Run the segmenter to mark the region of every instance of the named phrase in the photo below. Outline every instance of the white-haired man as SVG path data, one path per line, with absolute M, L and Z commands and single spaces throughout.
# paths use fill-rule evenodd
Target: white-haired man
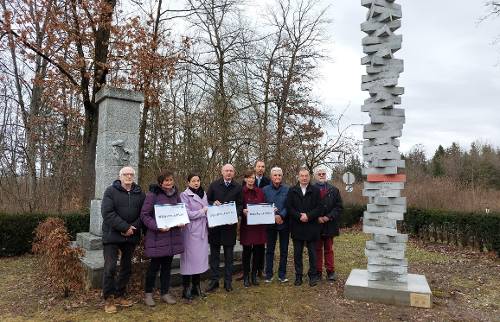
M 265 280 L 268 284 L 272 281 L 273 275 L 273 268 L 275 248 L 278 237 L 279 237 L 280 252 L 278 274 L 279 281 L 283 283 L 289 281 L 286 277 L 286 269 L 289 240 L 289 222 L 287 214 L 286 203 L 289 187 L 282 183 L 283 177 L 283 173 L 282 169 L 278 167 L 271 168 L 271 184 L 264 187 L 263 191 L 265 195 L 266 202 L 274 204 L 275 210 L 275 224 L 267 226 L 267 235 L 265 275 Z
M 135 170 L 129 166 L 125 166 L 119 172 L 119 179 L 114 181 L 104 192 L 101 207 L 101 213 L 103 218 L 102 229 L 103 237 L 102 235 L 104 262 L 103 283 L 103 295 L 105 299 L 105 313 L 113 313 L 117 312 L 117 305 L 125 307 L 133 305 L 133 302 L 124 298 L 128 282 L 132 272 L 132 256 L 136 246 L 140 238 L 140 213 L 145 197 L 144 191 L 142 193 L 141 187 L 134 182 Z M 118 253 L 121 252 L 120 261 L 120 271 L 117 279 L 115 279 L 117 268 Z
M 339 231 L 338 222 L 342 213 L 343 209 L 342 201 L 339 190 L 334 186 L 328 183 L 327 178 L 327 173 L 325 168 L 317 168 L 315 171 L 315 186 L 319 188 L 322 204 L 322 213 L 318 220 L 321 226 L 321 233 L 320 238 L 317 243 L 316 253 L 317 257 L 317 263 L 316 263 L 319 279 L 322 279 L 323 263 L 323 256 L 328 280 L 332 281 L 336 280 L 334 260 L 333 242 L 333 238 L 339 235 Z

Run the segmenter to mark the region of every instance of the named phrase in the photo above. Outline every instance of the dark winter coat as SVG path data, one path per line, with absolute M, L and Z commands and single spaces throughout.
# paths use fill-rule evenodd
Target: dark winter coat
M 234 201 L 235 202 L 238 216 L 242 216 L 243 205 L 242 186 L 233 180 L 227 188 L 222 178 L 211 183 L 207 192 L 207 199 L 210 206 L 217 200 L 222 203 Z M 231 246 L 236 244 L 237 224 L 225 225 L 209 228 L 208 240 L 210 244 L 217 245 Z
M 334 186 L 327 183 L 326 188 L 327 192 L 322 198 L 322 207 L 323 207 L 321 216 L 326 216 L 330 219 L 328 222 L 321 224 L 321 236 L 328 237 L 333 237 L 339 235 L 339 225 L 340 217 L 343 211 L 343 206 L 341 196 L 339 190 Z M 320 189 L 322 188 L 317 185 Z
M 140 237 L 140 230 L 141 226 L 140 217 L 140 211 L 144 201 L 145 195 L 137 184 L 133 183 L 131 192 L 122 187 L 120 180 L 115 180 L 112 185 L 107 188 L 104 193 L 101 205 L 101 214 L 103 219 L 102 228 L 102 238 L 103 244 L 122 243 L 129 243 L 138 244 Z M 133 235 L 127 237 L 120 234 L 126 232 L 131 226 L 137 227 Z
M 255 179 L 255 186 L 259 188 L 262 188 L 266 186 L 271 184 L 271 181 L 269 177 L 263 176 L 261 179 L 260 183 L 259 184 L 256 176 Z
M 247 225 L 247 217 L 243 216 L 241 220 L 240 229 L 240 243 L 243 245 L 262 245 L 266 243 L 267 239 L 266 225 Z M 265 202 L 265 198 L 264 194 L 261 189 L 256 187 L 253 189 L 248 189 L 245 184 L 242 189 L 244 205 L 246 209 L 248 204 L 259 204 Z
M 290 188 L 287 197 L 287 211 L 290 218 L 290 227 L 292 239 L 303 240 L 307 241 L 318 240 L 320 237 L 320 225 L 317 220 L 321 214 L 322 208 L 320 196 L 320 192 L 318 188 L 309 184 L 306 189 L 305 195 L 303 195 L 300 185 L 298 184 L 295 186 Z M 300 221 L 300 213 L 306 213 L 308 220 L 307 222 Z
M 141 212 L 141 219 L 144 225 L 147 228 L 144 247 L 145 249 L 145 256 L 150 257 L 155 257 L 172 256 L 184 252 L 182 229 L 183 228 L 175 227 L 166 232 L 162 232 L 158 229 L 155 218 L 154 207 L 155 204 L 161 205 L 168 204 L 179 204 L 181 201 L 177 188 L 174 187 L 174 191 L 169 195 L 159 186 L 155 184 L 150 186 L 150 192 L 147 193 Z

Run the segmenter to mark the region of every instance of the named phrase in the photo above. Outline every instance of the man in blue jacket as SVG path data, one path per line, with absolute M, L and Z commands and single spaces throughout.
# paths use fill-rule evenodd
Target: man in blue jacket
M 280 253 L 280 257 L 278 275 L 279 281 L 283 283 L 289 281 L 286 277 L 286 269 L 289 240 L 289 224 L 286 207 L 286 198 L 288 194 L 289 187 L 283 184 L 282 185 L 283 173 L 282 169 L 278 167 L 271 168 L 271 184 L 264 187 L 263 191 L 265 195 L 266 202 L 274 204 L 275 210 L 275 224 L 268 226 L 267 231 L 266 262 L 265 272 L 266 276 L 265 282 L 269 283 L 272 281 L 273 275 L 273 270 L 274 254 L 277 239 L 279 235 Z

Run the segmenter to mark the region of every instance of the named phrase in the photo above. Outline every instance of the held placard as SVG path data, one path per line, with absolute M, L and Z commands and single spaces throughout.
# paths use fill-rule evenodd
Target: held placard
M 263 204 L 248 204 L 247 207 L 248 212 L 247 219 L 247 224 L 249 225 L 270 224 L 274 224 L 275 222 L 274 208 L 273 204 L 261 203 Z
M 225 203 L 218 206 L 213 205 L 209 205 L 207 213 L 208 224 L 209 228 L 223 225 L 227 225 L 234 224 L 238 222 L 236 207 L 235 202 L 228 202 L 230 203 Z
M 171 228 L 180 225 L 190 223 L 189 218 L 186 211 L 185 204 L 179 203 L 180 204 L 171 205 L 173 204 L 155 205 L 154 207 L 156 223 L 158 228 Z

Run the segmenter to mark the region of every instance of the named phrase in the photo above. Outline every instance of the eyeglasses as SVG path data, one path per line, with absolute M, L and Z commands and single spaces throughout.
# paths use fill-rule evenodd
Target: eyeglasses
M 324 176 L 327 174 L 325 173 L 318 173 L 318 176 Z

